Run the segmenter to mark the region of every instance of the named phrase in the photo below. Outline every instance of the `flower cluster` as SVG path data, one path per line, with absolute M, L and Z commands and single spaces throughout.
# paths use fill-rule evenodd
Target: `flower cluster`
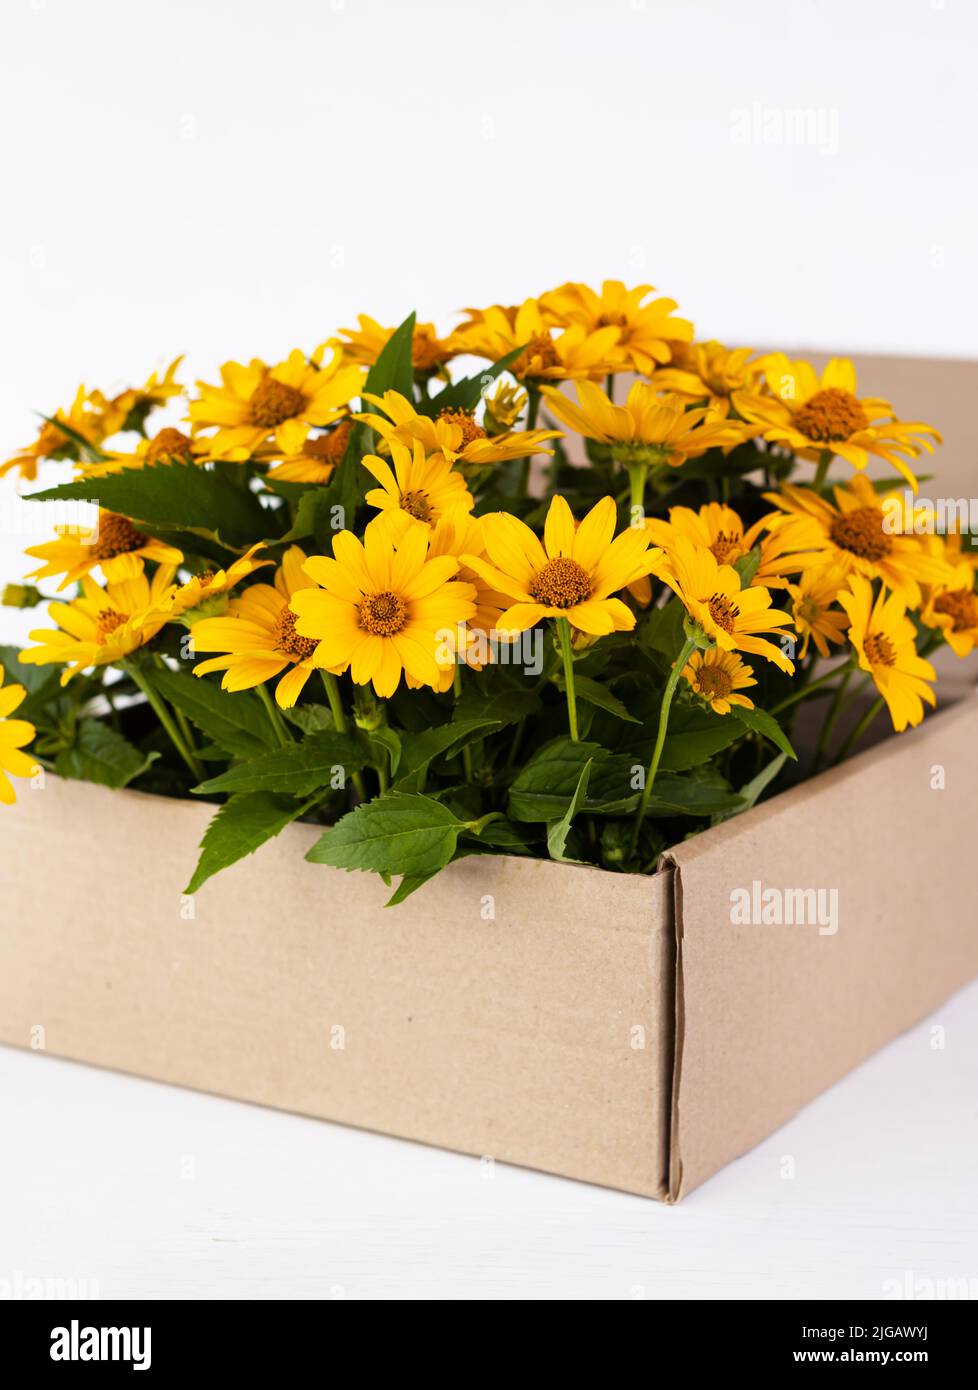
M 890 401 L 860 395 L 852 363 L 834 358 L 820 374 L 807 362 L 696 339 L 692 324 L 650 286 L 602 285 L 566 284 L 514 307 L 471 308 L 449 334 L 411 316 L 395 329 L 370 318 L 280 362 L 225 362 L 218 381 L 181 387 L 177 367 L 112 397 L 81 387 L 70 408 L 45 417 L 37 439 L 0 466 L 34 484 L 40 464 L 67 464 L 68 476 L 36 498 L 90 508 L 85 526 L 58 526 L 54 539 L 27 549 L 36 566 L 4 595 L 15 606 L 49 605 L 25 650 L 0 652 L 9 682 L 0 686 L 0 800 L 14 799 L 10 779 L 44 771 L 219 801 L 190 890 L 300 817 L 328 826 L 310 859 L 399 877 L 398 901 L 457 856 L 483 852 L 537 855 L 645 872 L 674 840 L 752 805 L 759 795 L 848 754 L 885 705 L 897 731 L 919 723 L 935 698 L 929 653 L 944 643 L 963 658 L 978 644 L 977 562 L 965 536 L 934 534 L 916 498 L 915 463 L 941 440 L 932 425 L 901 419 Z M 892 485 L 869 480 L 874 460 L 896 470 Z M 801 763 L 796 752 L 812 710 L 820 714 Z

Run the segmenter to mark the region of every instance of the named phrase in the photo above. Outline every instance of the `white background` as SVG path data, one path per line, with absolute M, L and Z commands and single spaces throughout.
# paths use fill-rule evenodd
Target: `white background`
M 219 361 L 313 346 L 363 310 L 393 324 L 414 308 L 446 329 L 464 305 L 516 301 L 566 279 L 649 281 L 676 298 L 701 332 L 731 341 L 974 356 L 978 8 L 966 0 L 784 0 L 418 5 L 370 0 L 150 3 L 145 0 L 6 0 L 1 31 L 0 444 L 8 452 L 32 438 L 36 412 L 67 404 L 79 381 L 115 391 L 186 350 L 191 374 L 212 377 Z M 975 1177 L 976 989 L 941 1011 L 948 1046 L 935 1051 L 928 1025 L 903 1038 L 677 1209 L 502 1167 L 486 1182 L 477 1161 L 11 1052 L 1 1055 L 0 1276 L 95 1279 L 104 1295 L 428 1297 L 880 1296 L 888 1279 L 978 1277 Z M 780 141 L 790 110 L 810 111 L 814 140 Z M 0 536 L 3 578 L 19 576 L 20 539 Z M 0 612 L 0 638 L 23 635 L 29 618 Z

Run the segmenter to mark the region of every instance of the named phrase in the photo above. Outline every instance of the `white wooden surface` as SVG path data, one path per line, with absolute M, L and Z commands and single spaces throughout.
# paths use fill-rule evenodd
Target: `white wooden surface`
M 103 1298 L 583 1299 L 881 1297 L 908 1281 L 969 1279 L 978 1297 L 978 982 L 815 1102 L 790 1124 L 675 1207 L 377 1136 L 0 1047 L 0 1295 L 25 1288 L 27 1280 L 88 1280 Z

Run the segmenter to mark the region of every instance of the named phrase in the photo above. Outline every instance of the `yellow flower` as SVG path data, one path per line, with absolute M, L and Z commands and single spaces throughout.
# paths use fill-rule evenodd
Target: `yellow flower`
M 682 673 L 694 693 L 706 702 L 717 714 L 728 714 L 733 704 L 753 709 L 753 701 L 737 692 L 757 684 L 750 669 L 736 653 L 714 646 L 704 652 L 694 651 Z
M 346 453 L 353 427 L 353 421 L 347 417 L 340 420 L 327 431 L 316 435 L 308 434 L 301 425 L 297 429 L 294 422 L 287 422 L 279 432 L 283 442 L 284 457 L 269 470 L 268 477 L 281 482 L 327 484 Z
M 59 429 L 56 423 L 45 421 L 35 441 L 17 452 L 14 456 L 0 465 L 0 478 L 15 468 L 19 469 L 21 477 L 28 481 L 36 480 L 38 462 L 43 459 L 76 459 L 79 455 L 80 445 L 69 434 Z M 51 419 L 64 423 L 75 435 L 83 437 L 94 449 L 104 436 L 99 414 L 92 409 L 85 387 L 80 385 L 73 402 L 67 413 L 59 409 Z
M 56 528 L 58 539 L 26 549 L 26 555 L 44 562 L 39 568 L 27 574 L 25 578 L 42 579 L 57 575 L 65 575 L 57 589 L 62 590 L 99 566 L 106 581 L 114 582 L 136 577 L 142 573 L 142 563 L 144 559 L 175 567 L 183 561 L 182 552 L 139 531 L 131 520 L 117 514 L 100 509 L 97 528 L 92 530 L 66 527 Z
M 117 663 L 150 640 L 164 624 L 173 588 L 174 566 L 160 564 L 149 581 L 140 562 L 139 566 L 138 573 L 100 587 L 89 574 L 81 578 L 82 595 L 67 604 L 51 602 L 47 614 L 57 624 L 57 628 L 31 631 L 30 639 L 40 644 L 20 653 L 19 659 L 26 664 L 66 664 L 60 683 L 65 686 L 73 676 L 88 668 Z
M 879 495 L 865 475 L 856 474 L 848 487 L 834 486 L 835 505 L 808 488 L 783 485 L 780 493 L 769 493 L 764 496 L 789 518 L 806 520 L 805 541 L 806 549 L 812 536 L 825 561 L 838 564 L 845 575 L 856 574 L 871 579 L 881 579 L 887 587 L 902 594 L 909 606 L 918 607 L 921 600 L 920 583 L 941 583 L 947 576 L 947 565 L 939 556 L 930 554 L 919 536 L 901 533 L 889 526 L 888 497 Z M 901 494 L 891 494 L 903 506 Z M 768 522 L 776 528 L 785 523 Z
M 146 419 L 151 412 L 182 393 L 182 387 L 175 379 L 176 372 L 183 359 L 181 355 L 172 361 L 161 379 L 157 372 L 152 373 L 142 388 L 131 388 L 111 398 L 96 390 L 92 392 L 89 398 L 91 404 L 101 417 L 102 437 L 107 439 L 123 430 L 142 430 Z
M 456 333 L 459 350 L 494 362 L 520 348 L 525 349 L 508 369 L 518 380 L 536 385 L 543 380 L 597 379 L 616 369 L 622 370 L 622 360 L 612 355 L 620 335 L 620 328 L 610 326 L 591 331 L 577 323 L 554 336 L 537 300 L 527 299 L 518 309 L 495 305 L 485 310 L 468 310 L 469 318 Z
M 755 400 L 744 409 L 747 417 L 765 426 L 763 438 L 770 442 L 786 446 L 804 458 L 818 461 L 825 450 L 843 458 L 859 471 L 865 468 L 871 454 L 888 461 L 916 491 L 916 478 L 906 460 L 918 458 L 922 451 L 933 452 L 932 439 L 940 444 L 942 438 L 934 427 L 920 422 L 901 422 L 895 418 L 891 403 L 879 398 L 858 398 L 855 368 L 850 360 L 833 357 L 820 376 L 807 361 L 791 361 L 782 353 L 774 353 L 765 358 L 765 376 L 773 395 Z
M 614 537 L 617 515 L 613 498 L 603 497 L 576 526 L 567 500 L 558 495 L 552 499 L 545 524 L 543 544 L 523 521 L 508 513 L 493 513 L 483 517 L 483 535 L 488 561 L 470 553 L 464 556 L 465 563 L 493 589 L 509 596 L 511 603 L 500 616 L 497 627 L 502 631 L 521 632 L 548 618 L 565 618 L 577 629 L 595 636 L 633 629 L 636 616 L 614 594 L 652 571 L 662 552 L 650 548 L 645 528 L 630 528 Z
M 615 405 L 600 387 L 591 382 L 581 380 L 576 386 L 578 405 L 554 388 L 543 388 L 550 408 L 561 421 L 586 437 L 610 447 L 612 456 L 620 461 L 679 466 L 689 457 L 697 457 L 712 447 L 732 447 L 748 436 L 742 424 L 714 416 L 708 408 L 688 410 L 680 398 L 670 395 L 660 396 L 652 384 L 639 381 L 634 382 L 623 405 Z
M 849 621 L 846 614 L 834 607 L 846 580 L 845 571 L 837 566 L 830 565 L 811 569 L 803 573 L 796 584 L 788 584 L 787 588 L 793 602 L 793 618 L 795 627 L 802 639 L 799 657 L 804 660 L 811 640 L 822 657 L 829 656 L 829 643 L 841 644 Z
M 671 587 L 685 606 L 690 617 L 714 643 L 727 651 L 738 650 L 761 656 L 791 675 L 795 666 L 776 645 L 757 635 L 789 637 L 789 614 L 770 607 L 772 596 L 766 587 L 757 584 L 742 590 L 739 574 L 732 566 L 719 563 L 708 548 L 695 545 L 684 536 L 677 536 L 656 571 L 657 576 Z
M 396 329 L 392 327 L 384 327 L 371 317 L 362 314 L 358 316 L 359 329 L 342 328 L 338 331 L 343 337 L 331 340 L 330 346 L 339 346 L 348 360 L 370 366 L 374 364 Z M 422 378 L 443 372 L 444 367 L 458 352 L 454 335 L 441 339 L 432 323 L 415 323 L 412 342 L 412 362 L 416 374 Z
M 349 670 L 355 684 L 372 684 L 377 696 L 389 697 L 397 690 L 402 672 L 416 683 L 442 689 L 445 663 L 438 661 L 444 633 L 454 631 L 475 614 L 473 586 L 456 580 L 460 563 L 449 554 L 430 558 L 428 527 L 410 526 L 396 547 L 390 534 L 374 525 L 368 527 L 362 544 L 349 530 L 339 533 L 333 540 L 333 559 L 314 555 L 306 564 L 306 572 L 322 589 L 306 589 L 292 600 L 298 632 L 316 644 L 316 660 L 336 670 Z
M 709 406 L 715 414 L 724 417 L 734 414 L 746 419 L 749 411 L 764 408 L 764 400 L 760 393 L 765 359 L 752 357 L 753 349 L 745 348 L 731 350 L 714 340 L 701 343 L 692 343 L 682 352 L 682 360 L 656 371 L 652 379 L 656 388 L 676 394 L 689 404 Z
M 489 435 L 504 434 L 512 429 L 528 405 L 528 394 L 522 387 L 500 381 L 492 395 L 485 398 L 485 408 L 484 423 Z
M 390 444 L 394 440 L 408 448 L 420 442 L 429 456 L 441 455 L 450 463 L 481 467 L 542 452 L 549 454 L 553 451 L 539 447 L 547 440 L 560 437 L 560 431 L 546 430 L 520 431 L 489 438 L 484 428 L 477 423 L 472 412 L 458 409 L 445 409 L 435 419 L 419 414 L 411 402 L 395 390 L 387 390 L 382 397 L 365 392 L 363 398 L 383 411 L 384 415 L 364 414 L 356 417 L 365 421 Z
M 931 664 L 917 655 L 915 643 L 916 631 L 913 623 L 905 614 L 905 602 L 901 596 L 882 587 L 874 602 L 872 586 L 868 580 L 858 575 L 850 577 L 851 592 L 840 593 L 839 600 L 850 616 L 849 638 L 857 655 L 860 668 L 869 673 L 889 709 L 894 729 L 898 732 L 920 723 L 923 718 L 923 700 L 932 706 L 937 703 L 934 694 L 927 682 L 936 680 L 936 672 Z
M 325 344 L 309 358 L 296 348 L 285 361 L 270 368 L 256 358 L 247 366 L 230 361 L 221 368 L 222 386 L 213 386 L 199 381 L 200 398 L 190 403 L 190 417 L 198 442 L 206 446 L 209 458 L 242 461 L 253 457 L 260 446 L 274 442 L 281 455 L 294 454 L 299 440 L 313 427 L 323 427 L 344 415 L 351 399 L 360 393 L 365 375 L 361 367 L 345 362 L 338 352 L 324 369 L 320 366 Z M 200 431 L 216 427 L 216 435 L 198 438 Z M 293 428 L 282 431 L 288 423 Z
M 35 736 L 36 731 L 34 725 L 24 720 L 8 718 L 26 698 L 25 688 L 19 684 L 3 685 L 5 670 L 0 664 L 0 802 L 10 805 L 15 801 L 15 792 L 7 774 L 22 778 L 30 778 L 39 771 L 34 760 L 21 751 Z
M 377 455 L 367 455 L 361 461 L 381 486 L 366 492 L 365 501 L 382 512 L 402 510 L 419 520 L 429 524 L 436 521 L 445 510 L 459 506 L 471 511 L 474 503 L 462 477 L 441 454 L 427 458 L 422 443 L 415 442 L 412 449 L 392 440 L 390 445 L 393 467 Z
M 190 626 L 193 622 L 202 620 L 204 613 L 195 619 L 193 610 L 199 609 L 201 605 L 214 606 L 210 601 L 225 595 L 240 582 L 258 569 L 274 563 L 269 559 L 255 559 L 257 552 L 265 547 L 265 542 L 258 542 L 225 569 L 206 571 L 193 576 L 174 591 L 170 606 L 170 615 Z
M 658 364 L 669 362 L 674 344 L 691 342 L 694 327 L 688 320 L 672 317 L 677 305 L 673 299 L 659 298 L 643 303 L 655 291 L 652 285 L 639 285 L 629 291 L 621 281 L 605 280 L 599 293 L 584 284 L 568 283 L 542 296 L 540 303 L 545 314 L 558 325 L 583 327 L 589 334 L 610 326 L 620 331 L 612 353 L 620 369 L 630 369 L 649 374 Z
M 945 581 L 933 585 L 929 590 L 920 615 L 922 622 L 928 626 L 940 630 L 948 644 L 959 658 L 965 658 L 978 644 L 978 599 L 974 587 L 975 570 L 970 558 L 962 558 L 954 565 Z
M 646 523 L 652 542 L 668 549 L 677 535 L 684 536 L 695 545 L 709 549 L 719 563 L 733 565 L 751 551 L 756 544 L 760 546 L 760 562 L 751 583 L 773 588 L 787 587 L 784 576 L 804 570 L 814 563 L 825 564 L 820 551 L 820 533 L 809 534 L 810 548 L 805 547 L 806 528 L 799 527 L 781 527 L 764 534 L 771 518 L 767 515 L 746 530 L 738 513 L 728 505 L 714 502 L 701 506 L 697 512 L 687 507 L 669 508 L 669 520 L 649 519 Z
M 205 441 L 194 441 L 182 431 L 173 427 L 164 427 L 153 438 L 140 440 L 132 452 L 107 451 L 105 457 L 94 462 L 79 460 L 78 473 L 86 478 L 105 476 L 129 469 L 137 469 L 158 464 L 197 461 L 198 456 L 207 452 Z
M 280 708 L 292 708 L 313 671 L 324 664 L 316 659 L 316 643 L 297 633 L 294 613 L 289 606 L 292 597 L 313 585 L 303 571 L 307 555 L 295 544 L 284 553 L 272 586 L 261 582 L 250 586 L 239 596 L 229 601 L 226 615 L 202 618 L 192 626 L 194 652 L 220 652 L 225 654 L 195 664 L 194 674 L 199 677 L 218 670 L 223 670 L 222 689 L 236 691 L 255 687 L 284 673 L 276 688 L 275 697 Z

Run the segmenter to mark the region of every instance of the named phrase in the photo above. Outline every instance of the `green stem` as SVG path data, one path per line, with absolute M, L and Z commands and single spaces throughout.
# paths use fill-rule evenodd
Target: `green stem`
M 813 488 L 816 493 L 821 493 L 824 486 L 833 455 L 831 450 L 827 449 L 821 452 L 813 484 Z
M 629 480 L 629 524 L 634 526 L 638 516 L 640 525 L 644 520 L 645 506 L 644 508 L 646 486 L 649 469 L 648 463 L 632 463 L 627 465 L 627 469 Z
M 614 372 L 609 372 L 606 377 L 606 393 L 611 403 L 614 403 Z
M 563 662 L 570 737 L 575 742 L 579 741 L 575 685 L 574 680 L 571 629 L 569 622 L 566 618 L 559 618 L 556 623 Z
M 653 787 L 665 741 L 671 704 L 677 684 L 690 657 L 696 648 L 696 643 L 691 639 L 687 639 L 671 671 L 664 690 L 660 709 L 657 736 L 635 819 L 629 853 L 630 858 L 635 855 L 641 830 L 651 797 Z
M 466 745 L 462 750 L 464 773 L 466 782 L 471 784 L 474 780 L 474 772 L 471 747 Z M 461 667 L 457 663 L 453 678 L 453 693 L 456 706 L 462 695 L 462 684 Z
M 852 669 L 850 663 L 845 666 L 834 668 L 817 679 L 802 686 L 770 709 L 769 714 L 777 714 L 831 681 L 844 672 Z
M 196 755 L 196 745 L 191 725 L 185 714 L 178 706 L 174 705 L 172 710 L 181 733 L 188 750 L 191 754 Z M 152 659 L 157 668 L 164 670 L 168 669 L 159 653 L 154 653 Z
M 813 770 L 818 770 L 824 758 L 828 743 L 844 703 L 846 690 L 853 674 L 853 668 L 846 670 L 837 688 L 820 732 L 814 756 Z
M 265 684 L 261 683 L 257 686 L 258 693 L 264 705 L 280 746 L 285 747 L 289 746 L 293 741 L 285 725 L 284 720 L 275 702 L 270 695 Z
M 525 428 L 528 432 L 536 427 L 540 398 L 539 388 L 527 383 L 528 401 Z M 522 497 L 528 497 L 532 455 L 528 455 L 521 463 L 521 470 L 517 496 Z
M 135 663 L 122 663 L 137 686 L 144 695 L 171 741 L 197 783 L 205 780 L 205 772 L 194 754 L 187 746 L 167 706 L 149 682 L 144 671 L 140 670 Z
M 873 722 L 885 704 L 882 695 L 867 709 L 863 716 L 844 741 L 831 766 L 836 766 L 844 760 Z
M 337 676 L 319 667 L 322 680 L 326 693 L 336 730 L 343 735 L 349 733 L 349 725 L 343 707 Z M 353 774 L 352 780 L 360 801 L 364 802 L 368 799 L 361 773 L 358 771 Z

